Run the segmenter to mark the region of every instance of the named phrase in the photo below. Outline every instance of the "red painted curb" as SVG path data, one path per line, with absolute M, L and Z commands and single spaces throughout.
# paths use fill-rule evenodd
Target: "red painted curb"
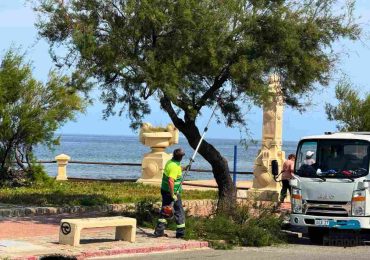
M 197 241 L 193 242 L 188 242 L 179 244 L 167 245 L 163 245 L 148 247 L 127 248 L 117 249 L 111 249 L 99 251 L 83 252 L 74 256 L 79 260 L 85 259 L 89 257 L 110 256 L 124 254 L 133 254 L 146 253 L 159 252 L 175 250 L 181 250 L 194 249 L 208 247 L 209 243 L 205 241 Z M 26 256 L 20 257 L 10 258 L 13 260 L 38 260 L 40 256 Z

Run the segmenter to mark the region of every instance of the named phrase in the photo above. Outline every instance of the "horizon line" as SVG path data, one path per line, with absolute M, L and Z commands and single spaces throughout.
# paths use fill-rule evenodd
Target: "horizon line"
M 54 135 L 61 135 L 59 136 L 68 135 L 73 136 L 71 135 L 80 136 L 104 136 L 121 137 L 139 137 L 139 135 L 134 135 L 116 134 L 95 134 L 89 133 L 91 134 L 85 133 L 87 134 L 79 133 L 57 133 Z M 237 138 L 224 138 L 210 137 L 207 139 L 225 140 L 241 140 L 243 139 Z M 299 140 L 283 140 L 283 142 L 297 142 L 297 144 Z M 253 140 L 260 141 L 263 139 L 259 139 L 253 138 L 254 139 L 247 139 L 249 140 Z M 179 138 L 187 140 L 186 139 L 185 137 L 180 135 Z M 181 131 L 180 134 L 182 134 Z

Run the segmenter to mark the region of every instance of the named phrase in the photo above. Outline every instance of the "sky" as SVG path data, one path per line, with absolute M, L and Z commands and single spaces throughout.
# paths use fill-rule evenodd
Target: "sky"
M 335 50 L 343 54 L 336 68 L 337 73 L 333 74 L 333 79 L 328 87 L 312 94 L 313 105 L 306 108 L 306 112 L 301 113 L 286 106 L 283 118 L 283 141 L 296 141 L 307 135 L 321 134 L 327 131 L 336 131 L 336 122 L 331 122 L 327 120 L 324 109 L 325 103 L 336 103 L 334 91 L 335 85 L 341 74 L 345 73 L 362 94 L 370 93 L 370 39 L 368 35 L 370 26 L 370 0 L 357 0 L 356 14 L 364 32 L 362 39 L 357 42 L 343 41 L 335 43 Z M 36 18 L 29 4 L 22 0 L 0 0 L 0 57 L 10 46 L 20 47 L 22 51 L 26 52 L 27 58 L 33 62 L 34 75 L 37 79 L 45 80 L 48 72 L 53 66 L 48 53 L 48 44 L 43 40 L 37 39 L 37 31 L 34 25 Z M 69 122 L 59 129 L 57 133 L 67 134 L 127 135 L 138 135 L 129 128 L 130 122 L 128 118 L 115 116 L 105 120 L 101 119 L 104 106 L 99 100 L 99 91 L 92 94 L 95 99 L 94 104 L 87 109 L 86 113 L 78 115 L 74 122 Z M 246 115 L 251 136 L 255 139 L 260 139 L 262 134 L 262 109 L 254 106 Z M 228 128 L 223 125 L 218 125 L 213 119 L 207 133 L 207 137 L 216 138 L 238 139 L 240 135 L 239 128 Z M 167 114 L 161 110 L 156 102 L 151 102 L 152 113 L 143 120 L 154 125 L 166 125 L 171 122 Z M 199 129 L 203 129 L 207 122 L 211 112 L 207 109 L 198 120 Z

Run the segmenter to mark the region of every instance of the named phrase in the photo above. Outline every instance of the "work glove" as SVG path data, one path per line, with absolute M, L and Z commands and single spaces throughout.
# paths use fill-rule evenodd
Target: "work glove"
M 185 165 L 187 166 L 182 166 L 182 171 L 189 171 L 190 169 L 190 165 Z
M 172 198 L 175 203 L 178 199 L 177 194 L 173 194 L 172 197 Z

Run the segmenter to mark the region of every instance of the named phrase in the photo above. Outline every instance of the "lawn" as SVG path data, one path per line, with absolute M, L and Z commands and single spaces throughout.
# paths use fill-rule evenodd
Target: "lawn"
M 55 182 L 45 185 L 37 185 L 29 187 L 7 188 L 0 188 L 0 203 L 4 203 L 24 205 L 43 206 L 74 206 L 78 205 L 85 206 L 101 205 L 105 204 L 138 202 L 146 200 L 152 200 L 161 201 L 160 188 L 153 186 L 127 182 L 115 183 L 94 181 L 92 182 Z M 214 191 L 208 191 L 186 190 L 183 195 L 183 200 L 202 199 L 215 199 L 218 194 Z

